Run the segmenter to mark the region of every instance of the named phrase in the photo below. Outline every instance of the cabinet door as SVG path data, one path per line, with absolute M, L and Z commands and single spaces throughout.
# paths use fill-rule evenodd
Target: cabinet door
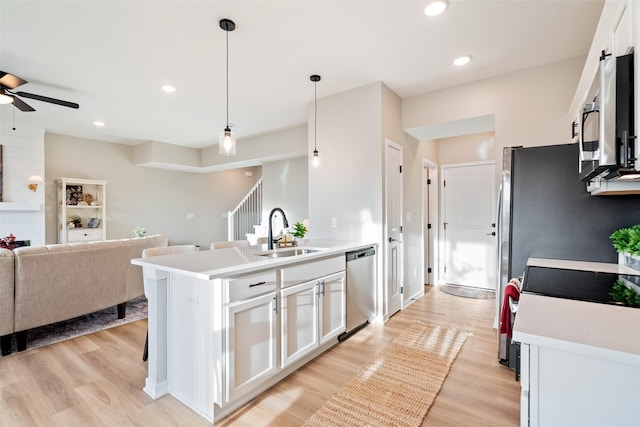
M 275 374 L 277 369 L 276 342 L 277 329 L 276 324 L 276 292 L 245 301 L 229 304 L 227 308 L 227 347 L 226 355 L 227 377 L 226 402 L 230 402 L 245 393 L 250 391 L 256 386 Z
M 319 335 L 320 345 L 331 339 L 335 339 L 340 334 L 344 332 L 346 327 L 345 292 L 345 275 L 343 271 L 326 277 L 320 280 L 319 320 Z
M 318 326 L 317 322 L 318 316 L 318 282 L 314 280 L 286 288 L 281 291 L 281 327 L 282 331 L 281 340 L 282 345 L 281 352 L 281 363 L 284 368 L 318 347 Z

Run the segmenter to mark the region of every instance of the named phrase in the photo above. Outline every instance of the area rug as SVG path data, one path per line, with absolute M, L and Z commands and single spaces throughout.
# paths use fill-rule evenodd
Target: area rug
M 128 323 L 147 318 L 147 301 L 146 297 L 142 296 L 127 302 L 126 313 L 125 319 L 117 319 L 117 309 L 115 306 L 93 313 L 68 320 L 28 330 L 27 335 L 27 350 L 41 347 L 55 343 Z M 12 342 L 12 349 L 14 355 L 17 350 L 17 346 L 15 337 Z
M 468 298 L 483 299 L 495 299 L 495 292 L 494 290 L 478 288 L 466 286 L 447 284 L 439 285 L 439 289 L 444 292 L 452 295 L 464 297 Z
M 450 328 L 416 322 L 397 337 L 370 363 L 305 422 L 304 426 L 310 427 L 321 426 L 420 426 L 429 409 L 433 403 L 457 355 L 469 333 Z

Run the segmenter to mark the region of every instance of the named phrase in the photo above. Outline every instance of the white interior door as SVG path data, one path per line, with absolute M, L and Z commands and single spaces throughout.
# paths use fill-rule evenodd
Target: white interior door
M 495 232 L 495 162 L 488 163 L 444 166 L 442 183 L 443 201 L 444 271 L 443 271 L 445 283 L 484 288 L 494 289 L 496 269 L 495 250 L 496 241 Z
M 424 256 L 423 260 L 424 270 L 424 284 L 434 284 L 433 277 L 433 258 L 434 253 L 433 248 L 433 223 L 431 201 L 432 196 L 431 189 L 433 185 L 429 167 L 424 167 L 423 172 L 423 238 Z
M 386 233 L 386 272 L 385 277 L 387 301 L 387 312 L 389 317 L 401 309 L 403 304 L 402 295 L 402 195 L 403 188 L 402 179 L 402 147 L 387 140 L 385 152 L 385 198 L 386 222 L 385 227 Z

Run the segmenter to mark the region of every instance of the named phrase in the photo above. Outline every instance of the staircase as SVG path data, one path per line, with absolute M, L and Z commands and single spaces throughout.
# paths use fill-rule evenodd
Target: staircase
M 254 227 L 262 222 L 262 177 L 260 179 L 237 206 L 234 210 L 228 213 L 228 240 L 252 240 L 251 237 L 255 238 L 255 232 Z

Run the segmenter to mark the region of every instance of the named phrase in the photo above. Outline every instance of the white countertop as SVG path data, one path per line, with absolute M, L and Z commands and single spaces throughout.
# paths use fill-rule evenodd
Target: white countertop
M 574 352 L 640 366 L 640 309 L 622 306 L 581 301 L 530 294 L 523 292 L 520 297 L 513 332 L 513 341 L 555 348 L 561 350 Z M 544 267 L 572 269 L 627 274 L 635 271 L 616 264 L 597 263 L 531 258 L 527 264 Z
M 538 258 L 529 258 L 527 262 L 527 266 L 533 266 L 551 268 L 578 270 L 609 273 L 620 274 L 626 274 L 637 275 L 638 271 L 625 265 L 610 263 L 579 261 Z
M 258 245 L 246 247 L 239 247 L 202 251 L 194 253 L 169 255 L 135 259 L 131 260 L 133 264 L 165 271 L 178 273 L 197 278 L 207 280 L 269 269 L 303 261 L 309 261 L 337 255 L 354 250 L 362 249 L 379 245 L 375 242 L 362 242 L 331 240 L 315 240 L 311 239 L 301 246 L 274 249 L 281 251 L 298 248 L 320 249 L 316 252 L 288 257 L 273 258 L 257 255 L 266 251 L 266 245 Z

